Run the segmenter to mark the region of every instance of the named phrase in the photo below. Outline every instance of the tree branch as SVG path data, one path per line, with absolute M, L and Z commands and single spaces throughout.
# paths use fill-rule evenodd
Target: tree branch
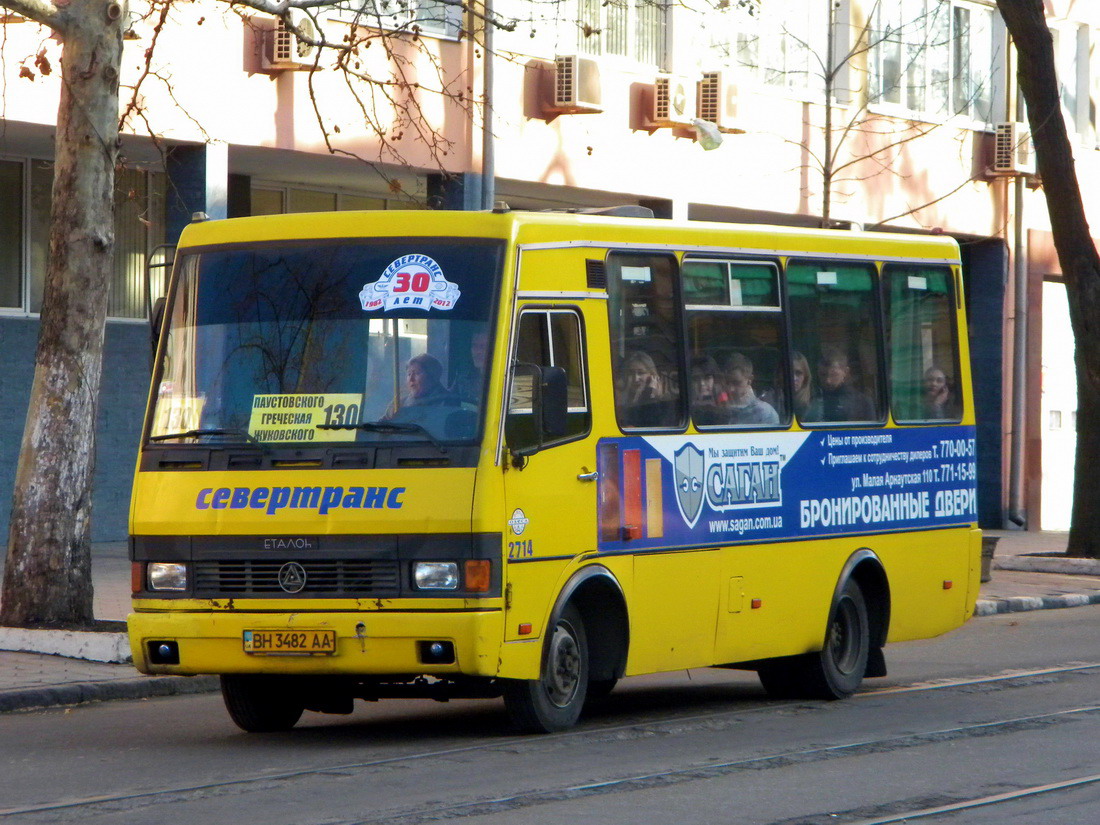
M 55 4 L 46 0 L 4 0 L 0 5 L 13 12 L 52 29 L 63 32 L 66 26 L 63 20 L 62 10 Z

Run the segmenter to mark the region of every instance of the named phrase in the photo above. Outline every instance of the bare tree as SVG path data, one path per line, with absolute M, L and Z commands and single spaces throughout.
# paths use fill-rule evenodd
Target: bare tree
M 1052 37 L 1046 23 L 1043 0 L 998 0 L 997 4 L 1015 44 L 1018 60 L 1017 77 L 1025 102 L 1054 241 L 1065 282 L 1075 345 L 1078 403 L 1074 493 L 1068 548 L 1069 555 L 1100 558 L 1100 486 L 1094 486 L 1091 473 L 1100 455 L 1100 257 L 1090 233 L 1075 168 L 1073 154 L 1061 108 Z
M 0 0 L 0 6 L 49 28 L 62 45 L 60 101 L 57 118 L 48 259 L 33 383 L 16 476 L 0 611 L 0 624 L 24 626 L 91 623 L 93 617 L 89 543 L 97 409 L 114 242 L 113 201 L 116 166 L 119 160 L 120 80 L 124 28 L 131 22 L 126 0 Z M 435 157 L 443 158 L 450 148 L 444 136 L 429 125 L 420 106 L 424 94 L 438 94 L 469 111 L 473 106 L 464 81 L 450 84 L 440 69 L 437 78 L 413 77 L 409 55 L 420 39 L 416 21 L 400 23 L 398 36 L 386 36 L 382 22 L 366 16 L 349 23 L 343 37 L 327 39 L 321 27 L 305 27 L 289 17 L 289 9 L 302 9 L 312 16 L 335 0 L 225 0 L 225 13 L 241 13 L 242 7 L 279 16 L 304 41 L 335 57 L 335 68 L 351 85 L 367 133 L 378 136 L 378 157 L 361 159 L 373 165 L 405 162 L 401 140 L 420 140 Z M 159 79 L 150 47 L 131 102 L 120 115 L 129 123 L 149 119 L 140 98 L 141 86 Z M 382 77 L 363 69 L 362 52 L 374 41 L 386 50 L 391 72 Z M 154 44 L 169 17 L 172 0 L 151 0 L 146 16 L 153 28 Z M 317 113 L 331 151 L 350 155 L 332 140 L 338 130 Z M 391 114 L 386 120 L 375 115 L 382 106 Z M 443 7 L 459 5 L 457 0 L 442 0 Z
M 59 6 L 45 0 L 13 0 L 4 7 L 50 27 L 63 41 L 61 94 L 57 120 L 49 254 L 36 365 L 15 484 L 0 623 L 22 625 L 63 622 L 85 623 L 92 618 L 89 540 L 95 425 L 101 373 L 104 330 L 114 244 L 113 207 L 114 170 L 118 155 L 118 96 L 125 6 L 113 0 L 78 0 Z
M 821 226 L 834 226 L 834 207 L 844 185 L 861 185 L 882 174 L 901 176 L 894 162 L 908 144 L 950 127 L 949 119 L 936 118 L 926 121 L 876 113 L 872 107 L 883 104 L 892 93 L 903 103 L 905 95 L 917 93 L 922 97 L 938 93 L 945 103 L 947 88 L 913 87 L 911 75 L 919 70 L 931 52 L 945 52 L 949 45 L 950 24 L 943 7 L 936 6 L 909 19 L 880 24 L 877 19 L 882 9 L 895 9 L 898 4 L 875 0 L 862 9 L 862 19 L 854 25 L 837 17 L 842 5 L 836 0 L 818 0 L 825 11 L 823 38 L 817 41 L 783 23 L 781 30 L 787 56 L 795 49 L 807 58 L 805 85 L 822 93 L 821 144 L 782 138 L 799 147 L 805 157 L 804 165 L 820 182 Z M 745 49 L 744 35 L 738 45 L 738 62 L 769 75 L 779 75 L 766 61 L 778 51 L 765 44 Z M 959 191 L 971 182 L 968 174 L 958 187 L 930 201 L 925 200 L 898 215 L 882 218 L 878 226 L 916 212 Z M 766 13 L 759 0 L 740 0 L 733 11 L 750 20 Z M 876 77 L 871 65 L 886 48 L 893 52 L 890 76 Z M 949 103 L 957 107 L 972 107 L 983 90 L 975 88 L 966 90 Z M 967 130 L 956 130 L 960 146 Z M 946 74 L 939 82 L 946 86 Z M 837 37 L 844 30 L 848 36 Z

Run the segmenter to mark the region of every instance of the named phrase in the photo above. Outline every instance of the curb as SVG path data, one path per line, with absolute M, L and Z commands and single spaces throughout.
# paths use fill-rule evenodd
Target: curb
M 167 696 L 197 694 L 217 691 L 219 687 L 218 676 L 161 676 L 93 682 L 82 682 L 43 687 L 0 691 L 0 713 L 50 708 L 50 707 L 80 705 L 99 701 L 140 699 Z
M 1100 576 L 1100 560 L 1081 558 L 1062 558 L 1046 556 L 1028 555 L 1016 555 L 1013 556 L 994 557 L 992 565 L 994 569 L 1075 575 Z
M 1031 596 L 1011 597 L 1004 599 L 979 599 L 976 603 L 974 617 L 1008 613 L 1022 612 L 1045 609 L 1058 609 L 1100 604 L 1100 592 L 1090 594 L 1068 594 L 1056 596 Z
M 128 637 L 126 633 L 45 629 L 29 629 L 9 627 L 0 627 L 0 651 L 48 654 L 97 662 L 126 664 L 132 661 Z

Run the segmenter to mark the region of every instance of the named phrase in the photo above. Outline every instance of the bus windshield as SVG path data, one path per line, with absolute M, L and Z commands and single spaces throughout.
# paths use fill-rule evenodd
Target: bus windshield
M 174 443 L 227 439 L 263 445 L 408 440 L 457 443 L 473 441 L 481 431 L 491 329 L 498 294 L 503 246 L 498 242 L 470 239 L 415 238 L 227 247 L 184 255 L 170 304 L 149 437 L 152 441 Z

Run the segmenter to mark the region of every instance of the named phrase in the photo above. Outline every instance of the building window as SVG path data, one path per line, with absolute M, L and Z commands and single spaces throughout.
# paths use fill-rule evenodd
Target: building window
M 1060 431 L 1063 427 L 1063 420 L 1062 411 L 1058 410 L 1049 410 L 1049 424 L 1048 429 L 1052 431 Z
M 151 252 L 165 241 L 164 213 L 166 178 L 164 173 L 133 169 L 121 169 L 115 175 L 115 256 L 109 295 L 108 316 L 116 318 L 143 318 L 147 317 L 146 262 Z M 53 164 L 45 161 L 30 161 L 30 291 L 27 309 L 36 313 L 41 311 L 48 252 L 49 220 L 52 196 Z
M 319 212 L 336 211 L 336 193 L 311 190 L 295 189 L 289 189 L 287 195 L 287 211 L 292 213 L 307 212 Z
M 994 121 L 993 106 L 994 33 L 993 19 L 994 13 L 990 8 L 966 6 L 957 6 L 953 9 L 952 22 L 952 93 L 953 113 L 967 116 L 974 120 L 987 123 Z
M 30 169 L 30 218 L 29 237 L 30 289 L 28 310 L 36 312 L 40 311 L 42 300 L 42 294 L 48 255 L 48 241 L 53 173 L 53 164 L 45 161 L 32 160 L 29 165 Z
M 995 119 L 1002 54 L 1002 25 L 992 7 L 946 0 L 903 0 L 878 6 L 871 30 L 871 45 L 869 103 L 895 105 L 907 111 L 938 117 L 959 115 L 987 124 Z
M 712 27 L 711 48 L 719 52 L 733 50 L 727 57 L 744 73 L 770 86 L 798 93 L 823 91 L 827 60 L 827 29 L 829 22 L 828 4 L 814 0 L 791 0 L 783 5 L 762 3 L 758 0 L 736 0 L 723 7 L 726 16 L 721 24 Z M 845 2 L 837 12 L 838 21 L 848 8 Z
M 328 191 L 288 187 L 280 187 L 270 184 L 251 187 L 251 216 L 290 213 L 339 211 L 401 209 L 417 209 L 415 204 L 396 201 L 389 201 L 385 198 Z
M 353 0 L 344 0 L 325 12 L 336 19 L 366 27 L 392 31 L 406 31 L 456 39 L 461 35 L 463 5 L 442 0 L 367 0 L 360 2 Z
M 286 200 L 284 191 L 271 189 L 253 188 L 251 192 L 251 215 L 256 216 L 286 213 Z
M 668 4 L 662 0 L 577 0 L 578 47 L 581 52 L 592 55 L 613 55 L 631 59 L 646 65 L 662 67 L 665 61 Z
M 1051 28 L 1055 51 L 1056 71 L 1063 114 L 1069 131 L 1085 135 L 1094 116 L 1090 109 L 1089 91 L 1090 85 L 1089 68 L 1090 58 L 1089 27 L 1072 23 L 1058 23 Z
M 23 248 L 22 237 L 23 215 L 23 163 L 3 161 L 0 165 L 0 247 L 0 308 L 20 308 L 23 300 Z
M 826 60 L 826 46 L 828 21 L 827 4 L 811 0 L 795 0 L 780 14 L 774 3 L 770 7 L 772 11 L 766 11 L 763 23 L 764 31 L 761 55 L 763 78 L 765 84 L 794 91 L 823 89 Z

